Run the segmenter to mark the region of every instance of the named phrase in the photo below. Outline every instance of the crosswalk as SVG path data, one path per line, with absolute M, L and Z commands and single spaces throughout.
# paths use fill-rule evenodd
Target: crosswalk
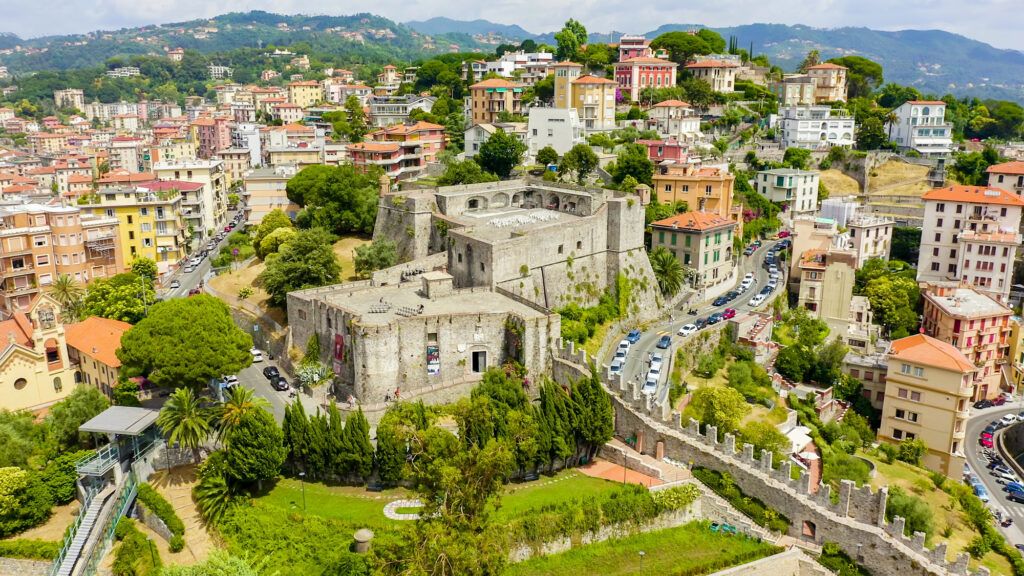
M 1005 506 L 996 505 L 998 506 L 993 506 L 993 509 L 1001 509 L 1003 514 L 1010 514 L 1012 517 L 1024 519 L 1024 504 L 1014 503 L 1010 503 Z

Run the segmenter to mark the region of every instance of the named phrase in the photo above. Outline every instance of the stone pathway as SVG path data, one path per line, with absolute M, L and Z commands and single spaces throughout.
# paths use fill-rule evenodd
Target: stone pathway
M 384 508 L 383 513 L 389 519 L 400 521 L 405 521 L 418 520 L 420 517 L 419 513 L 400 513 L 396 510 L 411 508 L 420 508 L 424 504 L 418 499 L 405 499 L 393 501 L 387 504 Z

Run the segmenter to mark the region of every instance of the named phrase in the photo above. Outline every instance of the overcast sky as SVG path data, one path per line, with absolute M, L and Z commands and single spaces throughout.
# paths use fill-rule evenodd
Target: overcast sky
M 721 26 L 765 22 L 800 24 L 821 27 L 860 26 L 886 30 L 911 29 L 941 29 L 971 37 L 1001 48 L 1024 50 L 1024 34 L 1019 33 L 1020 0 L 933 0 L 683 0 L 679 2 L 639 2 L 631 0 L 211 0 L 0 0 L 0 31 L 11 31 L 24 38 L 178 21 L 214 16 L 225 12 L 258 9 L 280 13 L 347 14 L 369 11 L 398 21 L 419 20 L 441 15 L 466 20 L 481 18 L 505 24 L 517 24 L 536 34 L 556 30 L 570 16 L 582 21 L 590 31 L 646 32 L 666 23 L 691 23 Z

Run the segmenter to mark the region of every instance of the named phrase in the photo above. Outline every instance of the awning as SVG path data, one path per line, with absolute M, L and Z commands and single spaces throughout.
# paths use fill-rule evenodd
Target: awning
M 141 435 L 150 427 L 155 424 L 159 411 L 150 409 L 137 407 L 117 406 L 112 406 L 79 427 L 79 432 L 86 432 L 135 436 Z

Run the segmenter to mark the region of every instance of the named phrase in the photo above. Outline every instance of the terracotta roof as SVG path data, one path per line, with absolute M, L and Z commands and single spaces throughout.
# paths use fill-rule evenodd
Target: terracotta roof
M 309 81 L 298 81 L 289 83 L 289 86 L 319 86 L 319 82 L 311 80 Z
M 516 88 L 521 87 L 521 85 L 502 79 L 493 78 L 491 79 L 481 81 L 470 86 L 471 89 L 480 88 Z
M 654 57 L 645 57 L 641 56 L 639 57 L 630 58 L 618 63 L 621 64 L 663 64 L 677 66 L 675 62 Z
M 428 130 L 445 130 L 444 126 L 420 120 L 412 124 L 396 124 L 376 131 L 372 134 L 405 134 Z
M 7 194 L 13 194 L 20 193 L 33 192 L 37 190 L 37 187 L 34 185 L 13 185 L 0 189 L 0 192 Z
M 905 103 L 915 105 L 945 105 L 946 102 L 939 100 L 914 100 L 912 101 L 908 101 Z
M 687 68 L 735 68 L 740 66 L 733 62 L 717 60 L 705 60 L 702 61 L 690 63 L 685 66 Z
M 652 107 L 680 107 L 691 108 L 692 106 L 685 102 L 675 99 L 671 99 L 657 103 Z
M 960 351 L 949 344 L 923 334 L 916 334 L 892 342 L 889 351 L 889 357 L 956 372 L 973 372 L 977 368 Z M 889 374 L 896 374 L 891 369 Z
M 70 175 L 68 178 L 68 184 L 81 183 L 92 183 L 92 177 L 83 175 Z
M 123 169 L 118 169 L 108 173 L 96 181 L 101 184 L 118 183 L 127 183 L 151 181 L 156 179 L 155 173 L 150 172 L 134 173 Z
M 604 78 L 597 77 L 592 75 L 584 75 L 572 81 L 573 84 L 618 84 L 611 80 Z
M 121 363 L 115 352 L 119 349 L 122 335 L 132 327 L 130 323 L 92 316 L 83 321 L 65 326 L 65 337 L 68 345 L 112 368 L 121 367 Z
M 570 61 L 562 61 L 552 64 L 553 67 L 578 67 L 583 68 L 582 64 L 577 63 Z
M 212 118 L 206 117 L 197 117 L 192 123 L 193 125 L 200 126 L 214 126 L 215 122 Z
M 992 165 L 987 168 L 988 173 L 1024 175 L 1024 161 L 1013 161 Z
M 734 221 L 723 217 L 715 213 L 695 211 L 691 211 L 661 220 L 652 223 L 652 226 L 664 228 L 678 228 L 694 230 L 705 230 L 732 225 L 736 225 Z
M 1000 188 L 994 188 L 959 185 L 953 185 L 948 187 L 932 189 L 921 196 L 925 200 L 941 201 L 1018 206 L 1024 207 L 1024 200 L 1014 194 Z
M 13 336 L 15 343 L 24 346 L 31 346 L 32 342 L 31 337 L 33 330 L 30 322 L 25 314 L 19 311 L 14 314 L 11 319 L 0 322 L 0 339 L 5 347 L 9 341 L 9 337 Z
M 202 189 L 205 184 L 193 182 L 177 180 L 152 180 L 154 181 L 138 183 L 138 186 L 152 191 L 168 190 L 189 191 L 197 191 Z
M 829 62 L 818 64 L 807 68 L 808 70 L 821 69 L 841 69 L 845 70 L 848 69 L 844 66 Z

